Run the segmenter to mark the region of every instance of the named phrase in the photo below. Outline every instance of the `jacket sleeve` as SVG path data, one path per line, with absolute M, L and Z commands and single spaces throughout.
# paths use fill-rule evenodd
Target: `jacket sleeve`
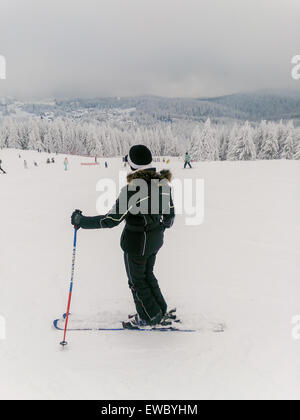
M 87 217 L 83 216 L 81 220 L 80 227 L 84 229 L 95 229 L 108 228 L 112 228 L 119 225 L 125 218 L 129 211 L 128 206 L 127 191 L 127 187 L 124 187 L 121 191 L 119 196 L 115 204 L 111 210 L 105 215 L 98 216 L 92 217 Z
M 175 209 L 172 197 L 171 190 L 170 192 L 170 198 L 168 206 L 169 206 L 169 209 L 164 210 L 162 222 L 164 228 L 171 228 L 174 222 L 175 216 Z

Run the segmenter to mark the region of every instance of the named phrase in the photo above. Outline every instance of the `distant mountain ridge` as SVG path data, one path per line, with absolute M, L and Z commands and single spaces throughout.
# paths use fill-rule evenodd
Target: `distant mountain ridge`
M 199 99 L 200 102 L 207 101 L 211 103 L 221 105 L 233 112 L 237 112 L 236 119 L 241 115 L 246 115 L 248 120 L 253 121 L 264 119 L 269 120 L 292 119 L 300 119 L 300 92 L 290 91 L 279 93 L 273 92 L 242 93 L 206 99 Z
M 262 91 L 251 93 L 241 93 L 211 98 L 167 98 L 155 96 L 121 97 L 115 97 L 84 99 L 80 98 L 76 99 L 37 101 L 19 101 L 12 99 L 1 99 L 0 104 L 0 115 L 18 115 L 24 117 L 28 114 L 39 116 L 49 115 L 53 118 L 62 117 L 73 117 L 78 119 L 82 117 L 86 120 L 89 118 L 103 120 L 109 115 L 114 114 L 114 110 L 126 111 L 126 117 L 140 124 L 150 125 L 156 122 L 172 122 L 180 120 L 193 121 L 205 121 L 208 117 L 214 122 L 226 122 L 236 120 L 244 121 L 279 120 L 286 120 L 293 119 L 296 125 L 300 125 L 300 91 Z

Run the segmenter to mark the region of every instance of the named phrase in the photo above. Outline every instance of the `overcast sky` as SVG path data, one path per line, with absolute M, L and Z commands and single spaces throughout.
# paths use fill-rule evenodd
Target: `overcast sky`
M 188 97 L 211 96 L 242 91 L 269 88 L 300 88 L 300 82 L 291 79 L 291 57 L 300 53 L 300 0 L 0 0 L 0 54 L 7 58 L 7 80 L 0 80 L 0 96 L 9 95 L 21 98 L 118 96 L 147 94 Z

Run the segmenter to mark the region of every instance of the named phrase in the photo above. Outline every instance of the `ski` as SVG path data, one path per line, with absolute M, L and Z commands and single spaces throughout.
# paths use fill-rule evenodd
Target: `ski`
M 224 332 L 226 327 L 224 323 L 218 322 L 210 322 L 206 325 L 199 328 L 195 328 L 184 326 L 179 323 L 175 325 L 168 327 L 152 327 L 154 328 L 146 327 L 141 327 L 137 329 L 133 329 L 123 328 L 121 322 L 115 322 L 110 326 L 104 322 L 91 320 L 73 319 L 72 320 L 72 316 L 69 323 L 68 331 L 140 331 L 147 332 L 145 331 L 154 332 L 187 332 L 185 333 L 207 331 L 216 333 L 220 333 Z M 53 325 L 56 330 L 64 331 L 66 314 L 65 313 L 62 317 L 53 321 Z
M 68 328 L 68 331 L 142 331 L 146 332 L 144 331 L 154 332 L 152 331 L 161 332 L 196 332 L 196 330 L 190 329 L 181 329 L 173 327 L 161 328 L 147 328 L 129 329 L 121 327 L 117 328 L 93 327 L 80 327 L 74 328 L 70 327 L 72 328 Z M 64 326 L 60 327 L 58 322 L 62 320 L 61 319 L 57 319 L 53 321 L 53 325 L 57 330 L 64 331 Z

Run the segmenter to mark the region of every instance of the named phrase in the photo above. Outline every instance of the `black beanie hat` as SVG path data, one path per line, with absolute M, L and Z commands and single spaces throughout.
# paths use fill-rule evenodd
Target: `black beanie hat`
M 152 156 L 151 152 L 146 146 L 142 145 L 134 145 L 136 146 L 132 146 L 127 157 L 128 162 L 131 168 L 134 170 L 140 169 L 152 163 Z

